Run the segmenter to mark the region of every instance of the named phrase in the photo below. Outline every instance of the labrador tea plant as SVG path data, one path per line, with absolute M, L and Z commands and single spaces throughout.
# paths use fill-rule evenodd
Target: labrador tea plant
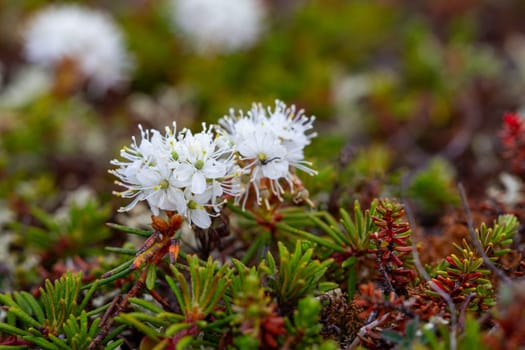
M 202 131 L 178 130 L 175 123 L 162 131 L 139 127 L 140 135 L 120 151 L 120 158 L 111 161 L 119 190 L 113 194 L 129 202 L 118 211 L 131 215 L 146 204 L 151 212 L 151 230 L 110 223 L 110 229 L 121 231 L 141 242 L 139 248 L 128 243 L 107 248 L 108 256 L 85 274 L 67 272 L 54 281 L 48 280 L 39 290 L 1 293 L 0 349 L 326 349 L 464 349 L 471 348 L 514 349 L 525 345 L 521 324 L 525 303 L 520 278 L 525 268 L 519 247 L 514 243 L 521 225 L 513 213 L 495 214 L 491 227 L 482 221 L 476 229 L 466 196 L 457 214 L 465 217 L 462 226 L 468 233 L 457 243 L 449 242 L 455 251 L 422 265 L 421 236 L 406 199 L 382 197 L 327 211 L 313 202 L 301 176 L 319 174 L 305 157 L 305 149 L 317 134 L 313 130 L 314 118 L 278 100 L 272 108 L 255 103 L 248 112 L 232 110 L 215 125 L 202 124 Z M 502 139 L 513 168 L 521 176 L 517 160 L 523 152 L 521 119 L 516 115 L 506 116 Z M 510 261 L 510 256 L 518 256 L 518 263 Z

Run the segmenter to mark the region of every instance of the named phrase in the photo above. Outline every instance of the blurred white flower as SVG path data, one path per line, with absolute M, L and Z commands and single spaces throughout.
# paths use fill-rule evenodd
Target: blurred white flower
M 25 54 L 29 61 L 51 69 L 56 68 L 68 60 L 71 60 L 75 67 L 84 77 L 88 78 L 92 88 L 104 92 L 109 88 L 116 86 L 126 80 L 126 76 L 130 68 L 131 60 L 124 46 L 122 33 L 108 14 L 75 5 L 51 5 L 35 15 L 30 21 L 24 34 L 25 42 Z
M 283 102 L 276 100 L 274 109 L 264 107 L 260 104 L 254 104 L 251 110 L 245 114 L 240 110 L 238 116 L 232 109 L 229 115 L 219 120 L 225 136 L 230 138 L 231 143 L 235 145 L 241 163 L 244 182 L 239 183 L 243 190 L 237 197 L 244 207 L 250 194 L 250 189 L 254 190 L 257 204 L 261 204 L 264 196 L 262 190 L 269 191 L 280 200 L 285 192 L 281 180 L 286 182 L 291 192 L 296 181 L 295 168 L 299 169 L 311 175 L 317 174 L 311 167 L 311 163 L 304 160 L 304 148 L 316 134 L 308 131 L 313 128 L 314 117 L 307 117 L 302 110 L 297 111 L 294 105 L 287 107 Z
M 189 38 L 196 50 L 202 53 L 206 53 L 211 51 L 230 52 L 252 46 L 259 38 L 263 29 L 263 19 L 266 11 L 262 0 L 172 0 L 172 14 L 174 23 L 181 32 Z
M 48 72 L 40 68 L 32 66 L 27 66 L 18 71 L 12 81 L 4 88 L 0 94 L 0 108 L 15 108 L 23 106 L 46 93 L 50 88 L 52 84 L 52 78 Z

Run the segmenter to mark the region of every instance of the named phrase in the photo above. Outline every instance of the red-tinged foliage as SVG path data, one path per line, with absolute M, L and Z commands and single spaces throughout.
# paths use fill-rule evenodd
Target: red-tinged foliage
M 503 127 L 500 132 L 500 136 L 504 149 L 503 156 L 510 161 L 511 169 L 515 174 L 525 179 L 525 119 L 517 113 L 506 113 L 503 118 Z
M 147 263 L 158 264 L 169 252 L 173 260 L 176 259 L 179 251 L 178 244 L 178 240 L 174 239 L 175 234 L 180 228 L 182 224 L 182 216 L 170 212 L 168 215 L 168 220 L 165 220 L 160 217 L 152 215 L 152 226 L 155 231 L 144 243 L 142 247 L 139 250 L 130 268 L 135 269 L 142 267 Z
M 34 345 L 33 343 L 20 339 L 16 336 L 9 336 L 3 339 L 0 339 L 0 345 L 5 346 L 29 346 Z
M 385 200 L 380 202 L 377 211 L 379 215 L 372 216 L 372 220 L 381 229 L 370 234 L 370 240 L 375 243 L 377 249 L 372 249 L 368 252 L 376 254 L 376 259 L 379 271 L 382 273 L 385 295 L 393 291 L 400 295 L 406 295 L 406 288 L 409 283 L 414 280 L 415 274 L 413 270 L 406 268 L 404 261 L 411 257 L 412 249 L 409 239 L 411 235 L 407 234 L 410 230 L 409 223 L 402 221 L 405 213 L 403 207 L 399 203 L 392 201 Z

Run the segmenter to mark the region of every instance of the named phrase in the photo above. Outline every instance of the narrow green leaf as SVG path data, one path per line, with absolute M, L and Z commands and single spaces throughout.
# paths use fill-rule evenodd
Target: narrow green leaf
M 79 319 L 80 321 L 80 332 L 83 334 L 87 334 L 88 332 L 88 321 L 87 314 L 84 310 L 80 315 Z
M 108 304 L 101 306 L 88 312 L 87 311 L 87 316 L 90 317 L 92 317 L 96 315 L 102 314 L 105 310 L 109 308 L 110 304 L 109 302 Z
M 91 283 L 85 285 L 80 289 L 84 289 L 93 288 L 93 286 L 96 282 L 99 285 L 103 285 L 113 281 L 132 271 L 128 268 L 133 264 L 134 258 L 133 258 L 129 260 L 128 260 L 120 265 L 103 274 L 103 276 L 106 275 L 108 276 Z M 125 272 L 127 273 L 122 274 L 120 273 Z M 115 275 L 119 276 L 115 278 Z
M 340 252 L 344 252 L 344 248 L 335 244 L 332 242 L 324 238 L 322 238 L 308 232 L 297 229 L 281 223 L 276 224 L 276 226 L 279 229 L 316 243 L 320 245 L 331 249 Z
M 176 346 L 176 350 L 185 350 L 191 343 L 194 340 L 192 336 L 185 336 L 179 340 Z
M 342 208 L 340 209 L 341 221 L 343 227 L 346 231 L 347 235 L 347 237 L 350 241 L 345 242 L 348 243 L 352 243 L 354 247 L 358 246 L 358 242 L 354 236 L 355 236 L 357 230 L 356 229 L 356 225 L 354 224 L 347 211 Z
M 122 333 L 128 326 L 127 324 L 124 324 L 114 328 L 104 339 L 103 343 L 107 343 L 114 339 Z
M 169 312 L 162 312 L 155 315 L 162 320 L 165 320 L 171 324 L 178 323 L 184 321 L 185 317 L 182 315 L 176 314 Z
M 338 244 L 342 246 L 346 245 L 345 244 L 344 238 L 342 237 L 341 233 L 332 227 L 331 227 L 318 218 L 314 216 L 311 216 L 310 219 L 312 221 L 328 235 Z
M 124 343 L 124 339 L 119 339 L 117 340 L 112 342 L 105 346 L 104 350 L 114 350 L 118 348 L 118 347 Z
M 0 345 L 0 350 L 26 350 L 29 348 L 25 345 Z
M 59 338 L 52 334 L 49 334 L 48 337 L 55 345 L 62 349 L 67 350 L 71 350 L 71 348 L 64 340 Z
M 134 271 L 128 268 L 132 264 L 133 260 L 132 260 L 128 263 L 123 264 L 127 266 L 117 273 L 115 273 L 108 277 L 100 279 L 100 285 L 104 285 L 112 282 L 120 278 L 122 278 L 128 275 Z M 87 286 L 91 287 L 90 285 Z
M 34 319 L 20 308 L 15 306 L 10 308 L 9 311 L 10 312 L 14 314 L 22 321 L 28 324 L 37 328 L 38 328 L 42 325 Z
M 339 284 L 334 282 L 320 282 L 318 286 L 320 292 L 326 293 L 339 287 Z
M 227 284 L 226 281 L 222 279 L 218 282 L 219 286 L 215 292 L 216 293 L 209 293 L 209 295 L 207 299 L 203 302 L 201 306 L 205 309 L 204 310 L 205 315 L 207 315 L 211 313 L 224 294 L 225 286 Z
M 174 293 L 178 303 L 181 309 L 184 310 L 186 309 L 186 304 L 185 306 L 184 298 L 180 290 L 177 286 L 175 282 L 170 276 L 166 276 L 166 280 L 168 283 L 168 284 Z
M 9 324 L 5 323 L 1 322 L 3 323 L 0 323 L 0 331 L 3 333 L 5 333 L 13 335 L 24 336 L 32 334 L 27 331 L 22 329 L 21 329 Z
M 131 304 L 133 304 L 141 307 L 152 312 L 153 313 L 158 313 L 163 312 L 163 309 L 157 305 L 151 302 L 138 298 L 130 298 L 129 300 Z
M 189 257 L 191 259 L 188 262 L 190 271 L 191 295 L 191 304 L 188 301 L 188 305 L 195 305 L 197 303 L 196 296 L 200 295 L 201 289 L 201 282 L 199 277 L 198 274 L 197 266 L 193 263 L 195 257 L 194 255 Z M 179 282 L 182 286 L 182 284 L 179 278 Z M 182 277 L 181 275 L 182 279 L 184 279 L 183 275 Z
M 162 335 L 156 330 L 148 326 L 142 322 L 133 317 L 128 314 L 121 314 L 115 318 L 116 322 L 125 323 L 135 328 L 153 340 L 158 341 Z
M 117 247 L 113 247 L 107 246 L 109 247 L 104 247 L 104 251 L 105 250 L 109 252 L 113 252 L 119 254 L 126 255 L 135 256 L 137 252 L 135 249 L 125 248 Z
M 168 336 L 172 336 L 182 331 L 183 330 L 188 329 L 191 325 L 187 323 L 177 323 L 179 324 L 174 324 L 167 328 L 165 334 Z
M 29 315 L 33 315 L 33 311 L 31 306 L 25 299 L 21 294 L 20 292 L 14 292 L 13 295 L 13 297 L 18 307 L 28 314 Z
M 12 299 L 11 295 L 7 294 L 0 294 L 0 303 L 7 306 L 16 306 L 16 302 Z
M 46 319 L 44 315 L 44 312 L 41 306 L 38 302 L 34 297 L 34 296 L 29 293 L 25 291 L 21 291 L 21 295 L 31 307 L 32 310 L 38 321 L 42 324 L 44 323 Z
M 37 345 L 41 347 L 46 350 L 56 350 L 57 346 L 54 344 L 41 337 L 35 336 L 25 336 L 22 338 Z
M 65 334 L 67 339 L 73 339 L 74 336 L 80 331 L 77 324 L 76 320 L 74 316 L 71 316 L 68 320 L 63 326 L 62 330 Z
M 92 339 L 94 339 L 99 330 L 99 325 L 101 321 L 101 318 L 97 318 L 95 319 L 94 319 L 90 327 L 88 332 L 88 336 Z
M 165 328 L 166 327 L 170 324 L 156 315 L 152 315 L 140 312 L 131 312 L 126 314 L 136 319 L 137 321 L 146 322 L 155 326 L 156 327 L 161 327 Z
M 205 325 L 201 325 L 199 326 L 202 330 L 207 329 L 214 329 L 221 330 L 228 326 L 231 322 L 233 320 L 238 316 L 236 315 L 230 315 L 218 320 L 217 320 L 213 322 L 207 323 Z
M 95 282 L 91 284 L 90 288 L 86 293 L 81 303 L 77 308 L 76 313 L 78 314 L 80 311 L 85 309 L 88 303 L 95 291 L 97 289 L 100 284 L 100 280 L 96 280 Z
M 152 264 L 148 266 L 148 267 L 146 279 L 146 285 L 147 289 L 152 290 L 156 289 L 155 288 L 157 274 L 156 273 L 156 265 Z
M 267 255 L 266 257 L 267 263 L 268 261 L 268 266 L 272 274 L 275 274 L 276 272 L 276 263 L 274 258 L 270 251 Z
M 110 227 L 126 233 L 137 235 L 144 237 L 148 237 L 151 236 L 154 232 L 150 230 L 151 231 L 142 230 L 121 225 L 114 223 L 106 223 L 106 225 Z
M 351 257 L 345 260 L 341 265 L 343 268 L 347 268 L 353 266 L 357 261 L 357 257 L 353 256 L 351 256 Z
M 264 244 L 265 237 L 264 236 L 266 235 L 258 235 L 256 239 L 255 240 L 246 251 L 244 257 L 243 255 L 242 262 L 244 263 L 248 263 L 259 249 L 262 244 Z

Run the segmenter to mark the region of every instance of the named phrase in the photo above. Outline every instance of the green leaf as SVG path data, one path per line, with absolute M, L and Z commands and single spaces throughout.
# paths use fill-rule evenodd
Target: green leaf
M 192 326 L 191 325 L 187 323 L 177 323 L 179 324 L 174 324 L 168 327 L 166 331 L 166 335 L 171 337 L 180 332 L 183 330 L 187 329 Z
M 30 306 L 33 313 L 41 324 L 45 323 L 46 318 L 44 315 L 43 309 L 36 299 L 30 293 L 23 291 L 20 294 Z
M 79 313 L 86 308 L 87 305 L 93 294 L 98 287 L 100 283 L 100 280 L 98 280 L 91 284 L 90 288 L 86 293 L 81 303 L 77 308 L 76 312 L 77 314 Z
M 137 252 L 135 249 L 124 248 L 116 247 L 105 247 L 104 249 L 109 252 L 112 252 L 120 254 L 125 255 L 135 256 Z
M 141 307 L 154 313 L 159 313 L 163 312 L 163 309 L 157 305 L 151 302 L 138 298 L 130 298 L 129 300 L 131 304 L 133 304 Z
M 46 350 L 56 350 L 57 346 L 41 337 L 33 336 L 24 336 L 23 338 L 28 341 L 33 343 L 41 347 Z
M 113 341 L 107 345 L 106 346 L 104 349 L 105 350 L 114 350 L 121 346 L 124 342 L 124 339 L 119 339 L 115 341 Z
M 176 350 L 185 350 L 186 347 L 190 345 L 193 340 L 193 337 L 191 336 L 185 336 L 178 341 L 176 346 Z
M 148 267 L 146 279 L 146 285 L 147 289 L 152 290 L 156 289 L 155 288 L 156 278 L 157 277 L 156 270 L 156 265 L 152 264 L 148 266 Z
M 16 307 L 10 307 L 8 311 L 8 312 L 13 314 L 15 315 L 23 322 L 34 327 L 38 328 L 42 325 L 34 319 L 29 315 L 21 309 L 19 307 L 15 306 Z
M 135 328 L 153 340 L 159 341 L 162 334 L 156 330 L 148 326 L 134 317 L 128 314 L 121 314 L 115 318 L 116 322 L 125 323 Z
M 144 237 L 147 237 L 151 236 L 154 232 L 150 230 L 149 231 L 137 229 L 114 223 L 106 223 L 106 225 L 110 227 L 121 231 L 127 233 L 137 235 Z
M 55 345 L 62 349 L 66 350 L 70 350 L 71 348 L 64 340 L 59 338 L 52 334 L 49 334 L 48 337 Z
M 14 326 L 6 323 L 0 323 L 0 331 L 3 333 L 5 333 L 13 335 L 24 336 L 29 335 L 31 334 L 27 331 Z

